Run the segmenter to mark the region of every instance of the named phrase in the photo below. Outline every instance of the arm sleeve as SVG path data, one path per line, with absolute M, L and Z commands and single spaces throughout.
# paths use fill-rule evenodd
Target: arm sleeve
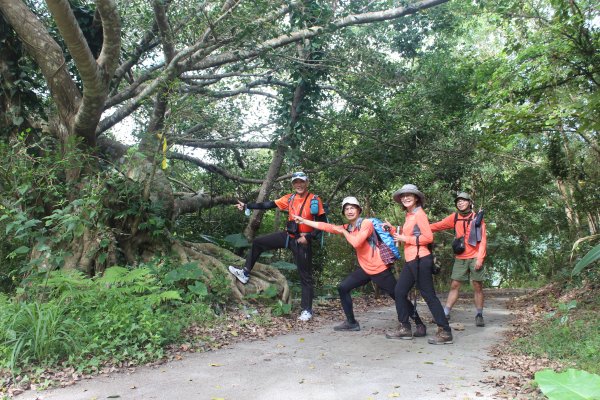
M 438 231 L 450 229 L 454 229 L 454 213 L 453 213 L 442 220 L 438 222 L 429 225 L 432 232 L 436 232 Z
M 267 202 L 255 203 L 246 203 L 246 208 L 251 209 L 267 209 L 276 208 L 277 206 L 275 202 L 273 201 L 265 201 Z
M 419 239 L 419 245 L 422 246 L 429 244 L 433 242 L 433 234 L 429 222 L 425 213 L 420 211 L 416 216 L 416 222 L 419 227 L 421 233 Z M 407 243 L 414 245 L 416 245 L 416 237 L 411 235 L 407 237 Z
M 333 227 L 337 226 L 336 225 L 324 222 L 317 222 L 318 226 L 316 229 L 330 233 L 335 234 L 340 234 L 334 230 Z M 338 225 L 344 228 L 345 230 L 345 226 L 343 225 Z

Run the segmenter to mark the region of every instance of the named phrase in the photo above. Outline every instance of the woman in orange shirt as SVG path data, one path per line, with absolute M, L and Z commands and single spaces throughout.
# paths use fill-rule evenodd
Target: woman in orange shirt
M 415 185 L 407 184 L 393 194 L 393 199 L 400 204 L 406 212 L 406 218 L 401 232 L 397 232 L 392 225 L 386 224 L 391 228 L 395 241 L 404 243 L 404 252 L 405 262 L 395 288 L 395 299 L 398 318 L 400 324 L 397 331 L 385 333 L 388 339 L 412 339 L 413 335 L 409 321 L 412 305 L 406 297 L 415 283 L 428 306 L 438 327 L 437 335 L 427 340 L 431 344 L 453 344 L 453 339 L 450 326 L 446 318 L 440 301 L 435 292 L 432 275 L 433 259 L 427 245 L 433 242 L 433 236 L 427 216 L 423 210 L 424 196 Z
M 336 234 L 342 234 L 355 249 L 360 267 L 347 276 L 338 286 L 338 291 L 346 319 L 343 323 L 334 327 L 335 331 L 360 331 L 360 325 L 354 316 L 352 300 L 350 294 L 353 289 L 365 285 L 371 281 L 375 283 L 393 298 L 395 298 L 394 291 L 396 280 L 389 266 L 384 263 L 381 257 L 379 249 L 373 241 L 374 226 L 370 220 L 361 218 L 362 209 L 356 197 L 346 197 L 342 202 L 342 212 L 349 223 L 344 225 L 337 225 L 309 220 L 299 216 L 293 216 L 296 222 L 310 226 L 316 229 Z M 426 336 L 425 326 L 416 312 L 414 318 L 417 329 L 415 336 Z M 412 304 L 408 302 L 411 316 L 413 311 Z

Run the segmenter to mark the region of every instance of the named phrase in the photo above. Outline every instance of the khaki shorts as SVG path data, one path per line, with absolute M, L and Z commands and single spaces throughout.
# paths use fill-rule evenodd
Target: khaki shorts
M 464 281 L 468 282 L 469 280 L 478 281 L 485 281 L 485 263 L 480 270 L 475 270 L 477 258 L 465 259 L 460 259 L 456 258 L 453 268 L 451 278 L 453 280 L 460 281 Z

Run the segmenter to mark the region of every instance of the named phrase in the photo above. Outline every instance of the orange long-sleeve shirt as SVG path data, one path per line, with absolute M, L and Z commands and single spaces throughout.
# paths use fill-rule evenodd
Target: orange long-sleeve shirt
M 479 262 L 483 262 L 486 255 L 487 239 L 485 222 L 482 220 L 481 229 L 481 241 L 475 246 L 468 245 L 468 240 L 471 229 L 471 221 L 461 221 L 464 219 L 471 219 L 475 218 L 476 213 L 471 213 L 470 215 L 464 216 L 459 215 L 456 224 L 456 237 L 465 236 L 465 251 L 461 254 L 455 255 L 456 258 L 461 259 L 466 259 L 477 258 Z M 432 233 L 443 230 L 454 229 L 455 214 L 452 213 L 441 221 L 431 224 Z
M 413 261 L 417 256 L 417 251 L 420 258 L 432 254 L 427 247 L 427 245 L 433 242 L 433 236 L 427 216 L 421 207 L 417 207 L 411 212 L 407 212 L 405 222 L 402 228 L 402 234 L 406 236 L 407 240 L 404 244 L 404 256 L 405 262 Z M 419 242 L 419 246 L 417 246 L 417 239 L 414 233 L 414 229 L 415 225 L 418 225 L 420 231 Z M 392 228 L 392 233 L 396 233 L 396 229 Z
M 369 243 L 368 239 L 373 233 L 374 228 L 372 222 L 367 219 L 363 219 L 360 230 L 355 229 L 346 236 L 347 241 L 355 248 L 359 264 L 364 271 L 369 275 L 374 275 L 385 271 L 387 267 L 382 260 L 378 247 L 373 248 Z M 318 221 L 318 225 L 317 229 L 336 234 L 340 234 L 334 230 L 335 225 Z M 348 225 L 337 225 L 347 229 Z

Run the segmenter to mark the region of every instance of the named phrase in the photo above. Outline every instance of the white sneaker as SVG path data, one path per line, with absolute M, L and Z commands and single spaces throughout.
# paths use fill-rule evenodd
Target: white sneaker
M 299 321 L 306 322 L 312 319 L 312 314 L 310 311 L 306 310 L 302 310 L 302 311 L 299 317 L 298 318 Z
M 229 266 L 228 268 L 229 272 L 235 276 L 241 283 L 246 284 L 249 280 L 249 276 L 248 276 L 244 273 L 243 269 L 240 269 L 233 266 Z

